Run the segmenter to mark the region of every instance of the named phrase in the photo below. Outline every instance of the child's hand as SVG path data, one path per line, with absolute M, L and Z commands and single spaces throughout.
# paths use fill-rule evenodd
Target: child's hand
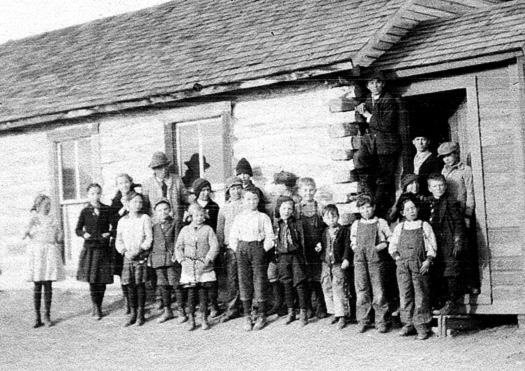
M 425 274 L 429 272 L 430 266 L 430 261 L 426 260 L 425 260 L 422 265 L 419 272 L 421 274 Z
M 108 232 L 104 233 L 101 235 L 103 238 L 109 238 L 110 237 L 110 233 Z
M 322 251 L 322 246 L 320 242 L 316 245 L 315 250 L 317 253 L 318 253 Z
M 86 231 L 83 236 L 83 238 L 87 240 L 88 239 L 92 236 L 88 233 Z
M 345 270 L 346 269 L 350 266 L 350 264 L 348 260 L 346 259 L 344 259 L 341 265 L 341 269 Z
M 468 229 L 470 228 L 471 220 L 470 218 L 466 217 L 464 218 L 466 227 Z
M 377 249 L 375 250 L 379 251 L 383 250 L 388 247 L 388 244 L 386 242 L 382 242 L 380 243 L 374 247 Z

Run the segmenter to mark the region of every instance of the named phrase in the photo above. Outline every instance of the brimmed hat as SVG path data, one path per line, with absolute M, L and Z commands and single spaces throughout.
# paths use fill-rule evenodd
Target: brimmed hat
M 225 181 L 226 191 L 227 193 L 231 187 L 236 186 L 241 186 L 242 188 L 242 180 L 238 177 L 230 177 Z
M 153 169 L 156 168 L 168 166 L 170 162 L 168 158 L 164 152 L 159 151 L 154 153 L 153 153 L 151 161 L 149 167 Z
M 171 204 L 168 199 L 164 198 L 162 198 L 157 202 L 155 203 L 154 208 L 155 210 L 157 206 L 161 204 L 165 204 L 169 206 L 171 210 Z
M 406 174 L 402 177 L 401 184 L 401 188 L 404 192 L 408 185 L 415 181 L 418 181 L 419 179 L 418 175 L 414 174 Z
M 196 167 L 200 166 L 199 155 L 198 153 L 194 153 L 190 158 L 190 160 L 183 163 L 189 168 Z M 204 164 L 204 169 L 208 169 L 210 166 L 209 162 L 208 164 L 205 156 L 202 156 Z
M 421 126 L 418 126 L 411 134 L 411 139 L 414 139 L 418 137 L 423 137 L 429 139 L 431 138 L 427 129 Z
M 193 183 L 193 189 L 194 195 L 198 198 L 202 189 L 203 188 L 207 186 L 211 189 L 211 185 L 209 181 L 205 179 L 201 178 L 197 178 Z
M 251 166 L 249 162 L 245 158 L 241 158 L 238 163 L 236 167 L 236 175 L 243 174 L 247 174 L 251 176 L 253 176 L 253 171 Z
M 273 176 L 274 180 L 274 184 L 283 184 L 288 187 L 294 187 L 298 178 L 296 175 L 290 172 L 284 171 L 280 171 L 282 172 L 276 173 Z
M 438 156 L 446 156 L 450 154 L 455 152 L 459 152 L 459 144 L 455 142 L 443 142 L 438 148 L 437 153 L 438 151 Z

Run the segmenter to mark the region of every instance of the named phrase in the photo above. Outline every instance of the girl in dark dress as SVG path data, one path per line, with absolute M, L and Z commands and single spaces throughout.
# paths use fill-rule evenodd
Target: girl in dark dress
M 77 272 L 77 280 L 90 283 L 91 298 L 93 306 L 92 317 L 93 315 L 99 320 L 103 317 L 101 308 L 107 284 L 113 283 L 113 278 L 111 266 L 111 260 L 112 252 L 110 247 L 111 227 L 112 215 L 110 207 L 101 203 L 100 201 L 102 190 L 100 184 L 92 183 L 87 188 L 89 203 L 81 212 L 79 218 L 75 231 L 78 236 L 84 238 L 84 245 L 80 255 L 79 264 Z
M 116 231 L 118 222 L 121 218 L 129 213 L 128 207 L 126 199 L 127 195 L 134 191 L 140 186 L 133 183 L 132 177 L 125 173 L 117 174 L 116 183 L 118 190 L 111 203 L 111 207 L 113 215 L 112 224 L 112 239 L 111 243 L 113 276 L 114 275 L 121 277 L 123 266 L 123 256 L 116 251 L 115 247 Z M 127 286 L 121 285 L 124 299 L 125 300 L 126 314 L 129 314 L 131 309 L 130 306 Z

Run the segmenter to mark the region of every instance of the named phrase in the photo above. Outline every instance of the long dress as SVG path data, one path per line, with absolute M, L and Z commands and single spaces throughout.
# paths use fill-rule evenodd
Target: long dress
M 29 231 L 29 236 L 32 238 L 27 247 L 27 281 L 31 282 L 48 281 L 60 281 L 65 280 L 65 271 L 61 255 L 60 247 L 57 243 L 58 227 L 57 221 L 48 216 L 40 215 L 36 215 L 32 221 Z

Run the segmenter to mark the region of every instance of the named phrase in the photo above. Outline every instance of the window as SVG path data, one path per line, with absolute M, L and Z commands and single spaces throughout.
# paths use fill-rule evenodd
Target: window
M 73 200 L 78 200 L 87 198 L 87 193 L 86 188 L 92 181 L 93 170 L 92 161 L 91 138 L 87 137 L 74 140 L 70 140 L 57 143 L 57 150 L 59 170 L 59 180 L 60 196 L 62 201 Z
M 175 125 L 176 147 L 176 155 L 179 172 L 186 187 L 190 188 L 194 180 L 198 178 L 206 178 L 212 185 L 221 186 L 227 173 L 225 165 L 226 156 L 225 155 L 224 131 L 222 118 L 218 118 L 178 123 Z

